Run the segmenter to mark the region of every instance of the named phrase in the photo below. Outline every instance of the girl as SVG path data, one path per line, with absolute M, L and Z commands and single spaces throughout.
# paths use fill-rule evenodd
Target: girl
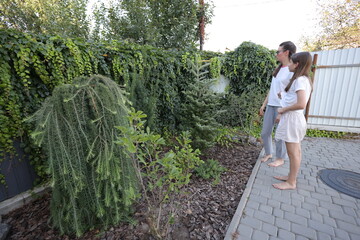
M 276 179 L 286 181 L 281 183 L 273 184 L 273 187 L 283 190 L 288 189 L 295 189 L 297 176 L 300 167 L 301 159 L 301 147 L 300 143 L 306 133 L 306 121 L 303 113 L 309 99 L 312 88 L 312 83 L 309 74 L 312 63 L 312 58 L 309 52 L 300 52 L 292 56 L 289 66 L 289 70 L 294 73 L 294 74 L 289 83 L 285 89 L 285 95 L 282 100 L 283 107 L 278 109 L 278 115 L 277 119 L 281 119 L 275 134 L 275 139 L 280 139 L 285 141 L 287 151 L 290 161 L 290 170 L 288 176 L 275 176 Z
M 276 116 L 278 115 L 277 109 L 281 107 L 280 100 L 277 93 L 284 91 L 284 89 L 288 84 L 293 73 L 289 71 L 288 65 L 290 62 L 290 58 L 296 51 L 296 46 L 291 41 L 287 41 L 280 44 L 276 53 L 276 58 L 280 63 L 278 67 L 274 71 L 270 89 L 267 96 L 264 101 L 259 111 L 259 115 L 262 116 L 264 115 L 263 126 L 261 135 L 265 151 L 265 155 L 261 161 L 265 162 L 272 158 L 272 133 L 274 128 Z M 286 155 L 285 143 L 281 140 L 275 140 L 276 152 L 276 160 L 269 164 L 269 166 L 276 167 L 284 164 L 284 159 Z M 265 106 L 266 107 L 265 116 L 264 114 Z

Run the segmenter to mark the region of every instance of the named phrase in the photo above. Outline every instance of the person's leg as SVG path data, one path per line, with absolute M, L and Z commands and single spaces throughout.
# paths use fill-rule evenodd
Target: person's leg
M 286 142 L 286 147 L 290 162 L 290 171 L 288 176 L 279 176 L 274 178 L 281 180 L 283 180 L 286 182 L 275 184 L 273 184 L 273 188 L 274 187 L 281 190 L 294 189 L 296 188 L 296 181 L 298 172 L 300 168 L 301 160 L 301 147 L 300 143 L 290 143 Z
M 276 157 L 275 161 L 272 162 L 268 164 L 268 165 L 272 167 L 276 167 L 280 166 L 284 164 L 284 160 L 286 155 L 286 149 L 285 142 L 282 140 L 275 139 L 276 153 Z
M 276 158 L 275 161 L 272 162 L 268 164 L 268 165 L 272 167 L 276 167 L 280 166 L 284 164 L 284 160 L 286 155 L 286 148 L 285 143 L 283 140 L 275 139 L 276 154 Z M 274 117 L 274 122 L 278 114 L 277 109 L 279 108 L 275 108 Z M 278 124 L 275 124 L 275 126 L 276 128 Z
M 261 160 L 262 162 L 266 162 L 268 160 L 272 157 L 272 134 L 274 123 L 273 114 L 274 116 L 274 108 L 270 106 L 267 106 L 266 110 L 264 115 L 263 124 L 261 135 L 261 137 L 263 141 L 263 145 L 265 150 L 265 155 Z

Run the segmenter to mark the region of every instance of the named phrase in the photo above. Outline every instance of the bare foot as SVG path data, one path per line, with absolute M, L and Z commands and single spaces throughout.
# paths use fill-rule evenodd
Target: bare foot
M 275 179 L 283 181 L 287 181 L 288 180 L 288 176 L 274 176 Z
M 265 155 L 261 160 L 261 162 L 265 162 L 269 160 L 269 159 L 273 157 L 272 156 L 270 153 L 269 155 Z
M 296 189 L 296 184 L 294 184 L 294 185 L 287 182 L 283 182 L 281 183 L 273 184 L 273 187 L 280 190 L 291 190 Z
M 284 160 L 282 159 L 276 159 L 276 160 L 268 164 L 268 166 L 275 167 L 276 167 L 280 166 L 284 164 Z

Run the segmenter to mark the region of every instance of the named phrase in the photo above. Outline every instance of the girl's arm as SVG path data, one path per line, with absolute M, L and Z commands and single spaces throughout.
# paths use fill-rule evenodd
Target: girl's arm
M 306 105 L 306 94 L 305 90 L 299 90 L 296 92 L 297 96 L 297 103 L 294 104 L 290 106 L 281 108 L 278 109 L 278 113 L 284 113 L 288 111 L 296 110 L 300 110 L 305 109 Z

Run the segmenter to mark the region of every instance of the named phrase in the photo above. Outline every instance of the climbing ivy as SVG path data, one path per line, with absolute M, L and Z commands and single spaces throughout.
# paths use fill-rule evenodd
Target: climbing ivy
M 21 138 L 24 148 L 29 150 L 33 163 L 41 165 L 45 158 L 41 150 L 35 147 L 28 138 L 34 126 L 23 121 L 39 109 L 46 98 L 51 95 L 56 86 L 72 83 L 73 79 L 80 76 L 88 76 L 92 74 L 99 74 L 109 77 L 122 86 L 129 92 L 138 92 L 131 98 L 135 106 L 148 115 L 148 123 L 154 130 L 159 131 L 166 129 L 176 131 L 179 124 L 180 103 L 184 97 L 180 93 L 187 88 L 187 82 L 194 77 L 189 66 L 183 65 L 182 56 L 192 59 L 197 49 L 190 49 L 182 51 L 168 51 L 145 45 L 138 45 L 122 41 L 100 42 L 91 42 L 79 39 L 62 38 L 58 36 L 38 35 L 2 29 L 0 33 L 0 127 L 0 151 L 2 155 L 10 153 L 14 155 L 13 141 Z M 44 177 L 46 173 L 41 166 L 36 166 L 38 176 Z

